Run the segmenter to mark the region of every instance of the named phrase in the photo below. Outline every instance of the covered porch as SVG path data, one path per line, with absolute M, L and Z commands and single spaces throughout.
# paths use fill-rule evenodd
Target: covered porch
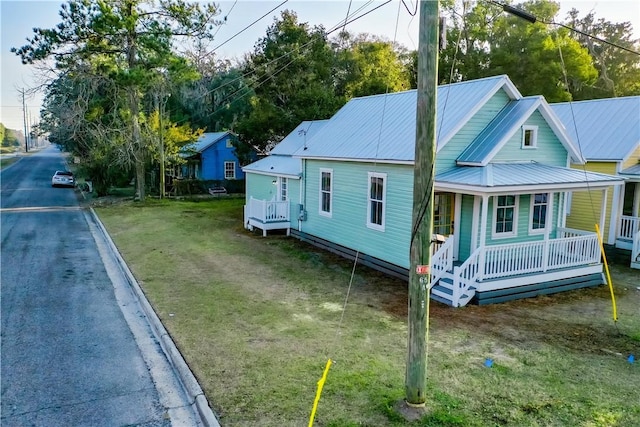
M 432 278 L 432 298 L 455 307 L 463 306 L 472 301 L 479 304 L 487 304 L 603 284 L 600 242 L 596 232 L 566 228 L 567 194 L 572 191 L 589 189 L 603 192 L 603 201 L 609 186 L 623 184 L 623 180 L 615 176 L 577 171 L 571 169 L 531 163 L 514 164 L 490 164 L 484 167 L 458 168 L 436 176 L 436 190 L 463 193 L 462 215 L 454 214 L 460 226 L 455 228 L 452 236 L 434 253 L 431 264 Z M 606 206 L 604 200 L 599 206 L 600 218 L 604 218 Z
M 603 284 L 601 257 L 601 248 L 596 234 L 579 230 L 559 228 L 557 237 L 540 241 L 484 246 L 479 247 L 462 263 L 455 262 L 453 256 L 454 238 L 448 238 L 433 255 L 431 273 L 432 298 L 455 307 L 461 307 L 473 300 L 479 304 L 487 304 L 586 287 Z
M 261 229 L 265 238 L 268 230 L 286 230 L 287 236 L 290 234 L 290 205 L 289 201 L 270 201 L 262 200 L 250 197 L 247 204 L 244 207 L 244 223 L 246 228 L 252 231 L 255 228 Z
M 615 247 L 631 251 L 631 260 L 630 267 L 640 269 L 640 164 L 621 171 L 621 175 L 627 179 L 624 188 L 620 202 L 619 211 L 621 214 L 617 222 Z

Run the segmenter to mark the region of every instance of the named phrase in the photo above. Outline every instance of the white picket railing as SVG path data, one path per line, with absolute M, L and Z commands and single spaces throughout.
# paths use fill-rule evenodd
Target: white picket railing
M 443 243 L 436 244 L 432 243 L 432 251 L 434 251 L 431 260 L 431 287 L 442 278 L 445 273 L 453 268 L 453 245 L 454 239 L 451 237 L 446 239 Z
M 632 250 L 632 258 L 631 267 L 634 268 L 640 268 L 640 232 L 638 232 L 635 236 L 633 243 Z
M 528 274 L 595 263 L 599 262 L 601 256 L 599 243 L 596 234 L 592 233 L 576 236 L 542 241 L 501 245 L 489 246 L 484 248 L 484 270 L 481 275 L 481 279 L 492 279 L 521 274 Z
M 620 221 L 618 233 L 618 238 L 623 239 L 633 240 L 634 236 L 640 232 L 640 217 L 628 216 L 622 215 Z
M 480 261 L 483 250 L 483 248 L 477 248 L 463 264 L 458 267 L 454 267 L 453 274 L 452 306 L 456 307 L 459 306 L 461 297 L 469 292 L 469 288 L 474 285 L 480 278 Z
M 257 199 L 250 197 L 247 214 L 249 218 L 254 218 L 264 223 L 277 222 L 284 222 L 289 221 L 290 216 L 289 201 L 268 201 Z

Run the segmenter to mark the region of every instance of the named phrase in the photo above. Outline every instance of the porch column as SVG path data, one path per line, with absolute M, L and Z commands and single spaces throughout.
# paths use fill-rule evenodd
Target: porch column
M 600 215 L 600 221 L 599 226 L 601 234 L 602 233 L 604 233 L 605 222 L 606 218 L 606 211 L 608 192 L 608 188 L 604 188 L 602 191 L 602 199 Z M 604 242 L 604 235 L 601 235 L 601 237 Z
M 640 216 L 640 181 L 636 181 L 635 184 L 635 192 L 634 197 L 633 210 L 632 212 L 633 216 L 638 217 Z

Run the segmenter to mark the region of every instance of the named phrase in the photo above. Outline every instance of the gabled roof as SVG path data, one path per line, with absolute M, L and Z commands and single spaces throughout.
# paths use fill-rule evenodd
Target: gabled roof
M 329 120 L 303 121 L 279 143 L 270 151 L 270 155 L 291 155 L 298 149 L 304 146 L 307 140 L 313 137 Z
M 563 127 L 551 111 L 548 105 L 542 96 L 532 96 L 509 102 L 488 125 L 461 154 L 457 160 L 457 165 L 476 166 L 486 166 L 498 152 L 536 110 L 540 111 L 558 138 L 575 162 L 582 163 L 580 154 L 577 148 L 567 135 Z
M 354 98 L 341 108 L 315 136 L 307 140 L 307 150 L 299 149 L 293 155 L 305 158 L 327 158 L 353 160 L 391 161 L 411 163 L 414 159 L 415 150 L 414 143 L 405 143 L 415 141 L 417 94 L 415 90 L 402 92 Z M 437 92 L 437 123 L 436 127 L 438 148 L 444 146 L 477 111 L 499 90 L 504 90 L 511 99 L 520 99 L 521 95 L 506 75 L 487 78 L 439 86 Z
M 184 148 L 194 152 L 201 153 L 214 144 L 221 140 L 225 137 L 231 133 L 227 131 L 222 132 L 217 132 L 203 133 L 196 142 Z
M 511 162 L 507 163 L 490 163 L 484 167 L 468 166 L 461 166 L 438 174 L 435 178 L 435 186 L 440 190 L 464 191 L 473 194 L 500 193 L 504 192 L 521 193 L 556 191 L 565 191 L 574 189 L 601 188 L 623 183 L 625 179 L 615 176 L 580 170 L 546 165 L 534 162 L 528 162 L 516 163 Z
M 640 177 L 640 163 L 636 165 L 632 166 L 621 171 L 620 172 L 621 175 L 638 176 Z
M 298 148 L 303 148 L 308 140 L 326 124 L 330 120 L 318 120 L 314 121 L 303 121 L 279 143 L 270 151 L 270 155 L 266 157 L 241 168 L 245 172 L 294 178 L 299 178 L 301 174 L 301 160 L 297 158 L 290 157 Z
M 584 158 L 590 161 L 624 161 L 640 146 L 640 95 L 631 97 L 613 98 L 551 104 L 551 107 L 564 124 L 567 132 L 578 144 Z
M 301 160 L 290 156 L 271 155 L 250 164 L 242 168 L 243 172 L 248 173 L 246 172 L 265 175 L 289 177 L 290 178 L 300 178 L 301 174 Z

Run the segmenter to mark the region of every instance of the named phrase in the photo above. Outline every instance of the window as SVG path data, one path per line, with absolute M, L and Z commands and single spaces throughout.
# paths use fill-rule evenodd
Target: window
M 224 164 L 224 175 L 225 179 L 235 179 L 236 175 L 235 174 L 236 166 L 235 168 L 236 163 L 233 161 L 225 161 Z
M 288 178 L 281 177 L 279 180 L 280 186 L 279 193 L 280 197 L 280 201 L 287 201 L 288 193 Z
M 376 173 L 370 172 L 368 175 L 369 179 L 368 186 L 368 198 L 367 221 L 367 227 L 378 230 L 384 231 L 385 221 L 385 213 L 386 191 L 385 184 L 386 178 L 386 174 Z
M 537 134 L 538 126 L 528 126 L 524 125 L 522 129 L 523 129 L 522 147 L 523 149 L 536 148 L 537 144 Z
M 493 237 L 497 238 L 515 236 L 517 228 L 517 196 L 513 195 L 506 195 L 502 196 L 494 196 L 494 218 Z
M 321 215 L 331 217 L 332 213 L 332 192 L 333 182 L 332 178 L 333 172 L 331 169 L 320 169 L 320 177 L 319 212 Z
M 536 193 L 531 196 L 531 204 L 530 227 L 530 232 L 543 232 L 546 227 L 546 219 L 548 207 L 548 193 Z
M 226 141 L 226 148 L 233 148 L 233 142 L 231 138 L 228 138 Z

